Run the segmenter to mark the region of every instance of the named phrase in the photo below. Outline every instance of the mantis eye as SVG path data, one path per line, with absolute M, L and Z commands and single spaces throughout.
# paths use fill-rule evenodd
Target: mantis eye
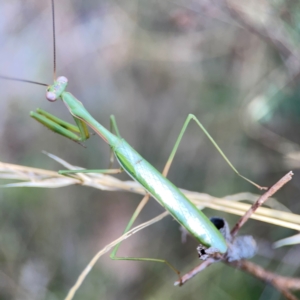
M 65 76 L 61 76 L 57 78 L 57 82 L 62 83 L 67 83 L 68 81 L 68 80 Z
M 57 99 L 56 94 L 53 92 L 47 92 L 46 95 L 47 100 L 51 101 L 52 102 L 56 101 Z

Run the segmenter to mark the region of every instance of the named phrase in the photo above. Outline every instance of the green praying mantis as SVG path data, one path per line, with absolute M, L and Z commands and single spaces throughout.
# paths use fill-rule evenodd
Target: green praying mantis
M 134 180 L 143 186 L 147 193 L 136 210 L 125 229 L 125 233 L 129 230 L 140 212 L 148 200 L 150 196 L 157 200 L 199 243 L 205 246 L 204 255 L 218 253 L 225 254 L 227 250 L 227 244 L 224 238 L 211 221 L 171 182 L 166 177 L 182 138 L 188 125 L 193 119 L 196 123 L 209 139 L 235 173 L 260 189 L 265 189 L 239 173 L 226 156 L 215 141 L 196 117 L 190 113 L 186 119 L 162 173 L 161 173 L 148 162 L 121 137 L 115 117 L 111 115 L 111 131 L 104 127 L 96 120 L 92 116 L 79 100 L 66 90 L 68 82 L 67 77 L 61 76 L 56 79 L 52 85 L 41 84 L 46 86 L 47 86 L 46 99 L 51 102 L 61 99 L 75 120 L 76 126 L 64 121 L 41 109 L 31 112 L 30 115 L 39 122 L 51 130 L 67 138 L 79 143 L 84 141 L 89 138 L 88 126 L 110 146 L 112 152 L 120 165 L 120 169 L 59 171 L 67 176 L 72 173 L 97 172 L 105 174 L 112 174 L 124 171 Z M 111 259 L 118 260 L 152 261 L 166 264 L 179 275 L 175 267 L 166 260 L 162 259 L 127 257 L 118 257 L 117 253 L 120 243 L 114 249 L 111 255 Z M 17 80 L 27 82 L 40 84 L 32 81 L 1 76 L 2 79 Z M 53 16 L 53 25 L 54 23 L 54 0 L 52 0 Z M 56 64 L 54 58 L 54 75 L 56 72 Z M 53 35 L 55 38 L 55 32 L 53 29 Z M 54 44 L 54 55 L 55 53 L 55 42 Z

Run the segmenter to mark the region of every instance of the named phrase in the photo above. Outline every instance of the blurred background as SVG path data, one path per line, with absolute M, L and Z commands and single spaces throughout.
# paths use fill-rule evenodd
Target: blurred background
M 115 114 L 122 136 L 160 171 L 163 167 L 188 114 L 193 113 L 198 117 L 241 173 L 264 186 L 272 185 L 292 168 L 295 173 L 294 180 L 276 194 L 276 198 L 294 213 L 300 212 L 299 158 L 300 126 L 299 54 L 300 4 L 296 1 L 212 1 L 96 0 L 63 0 L 56 3 L 57 74 L 67 76 L 69 80 L 69 91 L 76 96 L 102 125 L 109 127 L 109 115 Z M 63 299 L 83 269 L 95 253 L 122 233 L 141 196 L 118 192 L 106 192 L 79 186 L 56 189 L 21 188 L 0 189 L 0 299 Z M 276 290 L 255 278 L 222 264 L 215 264 L 179 289 L 172 286 L 177 277 L 164 264 L 111 261 L 107 254 L 96 264 L 74 299 L 284 299 Z M 69 114 L 62 102 L 50 103 L 45 100 L 45 88 L 41 86 L 0 80 L 0 161 L 58 171 L 62 167 L 41 152 L 46 150 L 76 165 L 90 169 L 107 168 L 109 163 L 109 147 L 97 136 L 92 136 L 85 148 L 51 132 L 29 117 L 29 111 L 39 107 L 71 122 Z M 0 74 L 52 84 L 53 76 L 51 5 L 49 0 L 5 0 L 0 2 Z M 184 137 L 168 176 L 179 187 L 220 197 L 246 191 L 257 193 L 254 187 L 235 175 L 196 125 L 191 123 Z M 199 263 L 196 251 L 197 243 L 191 238 L 183 245 L 178 224 L 170 217 L 142 231 L 124 242 L 118 254 L 128 256 L 166 258 L 184 273 Z M 270 247 L 274 241 L 292 235 L 294 231 L 261 222 L 250 220 L 241 231 L 257 238 L 259 252 L 253 261 L 270 270 L 288 276 L 299 276 L 299 246 L 287 247 L 275 251 Z M 144 221 L 162 212 L 162 208 L 152 199 L 138 220 Z M 207 216 L 222 215 L 232 227 L 239 217 L 205 209 Z M 123 173 L 119 178 L 128 179 Z

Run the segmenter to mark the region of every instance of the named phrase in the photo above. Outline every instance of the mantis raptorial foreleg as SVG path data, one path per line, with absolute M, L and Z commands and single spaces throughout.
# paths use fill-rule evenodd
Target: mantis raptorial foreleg
M 79 119 L 74 117 L 77 126 L 62 120 L 51 114 L 43 110 L 38 108 L 35 112 L 30 111 L 30 116 L 32 117 L 52 131 L 61 135 L 74 141 L 80 142 L 84 141 L 90 137 L 87 125 Z

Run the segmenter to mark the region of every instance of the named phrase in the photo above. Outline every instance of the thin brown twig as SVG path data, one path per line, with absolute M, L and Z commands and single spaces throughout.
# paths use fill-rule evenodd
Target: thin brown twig
M 300 290 L 300 278 L 287 277 L 283 276 L 267 271 L 258 265 L 246 260 L 240 260 L 242 261 L 230 262 L 225 263 L 235 268 L 240 269 L 262 280 L 271 284 L 279 291 L 289 300 L 298 300 L 289 290 Z M 211 265 L 214 261 L 213 259 L 209 259 L 202 263 L 183 276 L 182 275 L 182 280 L 181 284 L 185 283 L 193 277 Z M 179 281 L 175 281 L 174 285 L 179 285 Z
M 231 231 L 232 238 L 236 235 L 239 230 L 251 216 L 265 201 L 273 195 L 282 187 L 288 182 L 292 179 L 293 173 L 294 172 L 290 171 L 276 183 L 267 191 L 260 197 L 258 199 L 250 208 L 240 219 L 236 224 Z
M 84 174 L 76 174 L 75 178 L 67 178 L 74 182 L 68 183 L 60 183 L 61 180 L 65 180 L 66 178 L 52 171 L 31 168 L 15 165 L 0 163 L 0 171 L 7 172 L 6 176 L 17 175 L 15 179 L 32 181 L 33 177 L 33 187 L 41 181 L 42 184 L 45 180 L 50 180 L 48 188 L 49 187 L 62 186 L 73 184 L 79 184 L 86 185 L 106 190 L 124 190 L 141 194 L 143 194 L 143 189 L 134 182 L 129 181 L 123 182 L 115 178 L 108 175 L 105 176 L 101 174 L 89 174 L 89 177 Z M 282 293 L 287 299 L 292 300 L 297 299 L 289 291 L 289 289 L 300 289 L 300 279 L 281 276 L 269 272 L 254 264 L 249 264 L 243 261 L 238 267 L 250 273 L 259 278 L 272 283 L 276 289 Z M 280 180 L 258 199 L 255 205 L 256 209 L 260 205 L 277 191 L 292 178 L 293 173 L 291 171 Z M 233 205 L 230 201 L 223 199 L 218 199 L 205 194 L 184 191 L 191 200 L 197 201 L 198 205 L 207 205 L 212 202 L 221 200 L 227 203 L 230 207 Z M 204 262 L 182 277 L 182 284 L 190 279 L 216 261 L 216 260 L 212 258 Z M 62 160 L 53 156 L 53 158 L 60 161 L 66 168 L 77 169 L 80 167 L 73 166 Z M 288 214 L 291 219 L 296 216 L 290 213 L 277 211 L 277 214 Z M 235 263 L 231 263 L 225 262 L 235 267 Z M 251 212 L 250 216 L 255 211 L 250 208 Z M 202 196 L 204 202 L 199 201 Z M 179 285 L 179 282 L 175 282 L 175 285 Z M 85 176 L 82 179 L 79 175 Z M 52 182 L 51 180 L 57 181 L 59 182 Z
M 254 276 L 262 280 L 271 284 L 279 291 L 289 300 L 297 300 L 298 298 L 293 295 L 289 290 L 300 290 L 300 278 L 287 277 L 283 276 L 267 271 L 258 265 L 246 260 L 240 260 L 242 261 L 230 262 L 225 262 L 231 266 L 242 270 L 253 275 Z
M 267 271 L 260 266 L 249 261 L 243 260 L 240 261 L 227 263 L 230 265 L 234 267 L 239 268 L 247 272 L 252 274 L 258 278 L 262 279 L 265 281 L 272 283 L 290 290 L 300 290 L 300 278 L 297 278 L 282 276 L 269 271 Z
M 260 266 L 248 261 L 244 260 L 229 262 L 223 257 L 222 261 L 231 266 L 242 270 L 249 273 L 258 278 L 273 285 L 286 299 L 291 300 L 298 300 L 289 290 L 300 290 L 300 278 L 295 278 L 282 276 L 265 270 Z M 262 204 L 288 182 L 292 179 L 293 173 L 291 170 L 276 183 L 266 192 L 261 196 L 257 200 L 237 223 L 232 230 L 231 233 L 232 236 L 236 235 L 238 231 L 241 227 Z M 176 281 L 173 285 L 182 285 L 216 261 L 214 258 L 210 258 L 190 271 L 186 274 L 182 276 L 181 281 Z
M 181 281 L 179 281 L 179 280 L 174 283 L 174 286 L 178 286 L 182 285 L 189 280 L 208 267 L 216 261 L 214 258 L 208 258 L 207 260 L 203 262 L 199 265 L 197 266 L 193 269 L 181 277 Z

